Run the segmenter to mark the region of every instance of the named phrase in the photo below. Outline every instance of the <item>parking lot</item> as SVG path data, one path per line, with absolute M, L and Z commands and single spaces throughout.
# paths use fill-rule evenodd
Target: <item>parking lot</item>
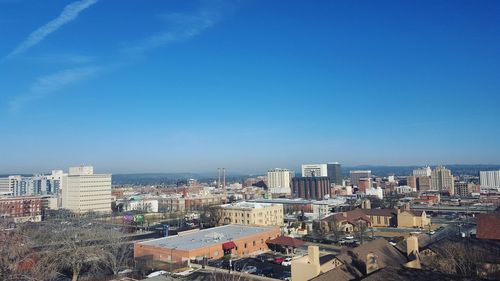
M 288 280 L 291 276 L 291 266 L 284 266 L 275 262 L 275 257 L 283 257 L 285 256 L 275 255 L 272 253 L 265 253 L 253 258 L 244 258 L 236 260 L 231 261 L 235 271 L 250 271 L 249 274 L 253 274 L 283 280 Z M 218 260 L 214 261 L 209 261 L 209 266 L 225 269 L 229 270 L 229 261 Z

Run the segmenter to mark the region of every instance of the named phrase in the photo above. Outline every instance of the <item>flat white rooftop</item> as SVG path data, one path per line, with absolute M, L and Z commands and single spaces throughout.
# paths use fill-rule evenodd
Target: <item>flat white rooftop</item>
M 223 243 L 243 238 L 247 236 L 263 233 L 273 230 L 274 228 L 239 225 L 226 225 L 223 226 L 202 230 L 174 236 L 166 237 L 138 243 L 138 244 L 159 247 L 163 247 L 168 249 L 191 250 L 202 248 L 216 244 Z
M 246 202 L 238 202 L 234 203 L 221 205 L 221 207 L 226 209 L 230 208 L 239 209 L 257 209 L 269 207 L 278 205 L 282 205 L 280 204 L 266 203 Z

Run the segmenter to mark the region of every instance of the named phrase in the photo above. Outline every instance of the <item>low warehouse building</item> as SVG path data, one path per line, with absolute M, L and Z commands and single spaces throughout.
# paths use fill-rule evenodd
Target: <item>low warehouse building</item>
M 175 236 L 168 237 L 142 242 L 135 243 L 134 248 L 134 258 L 140 258 L 159 262 L 174 263 L 192 260 L 197 260 L 205 258 L 212 259 L 218 259 L 228 254 L 243 256 L 261 251 L 267 251 L 268 247 L 266 241 L 276 238 L 280 235 L 280 228 L 259 227 L 240 225 L 226 225 L 208 229 L 182 232 Z

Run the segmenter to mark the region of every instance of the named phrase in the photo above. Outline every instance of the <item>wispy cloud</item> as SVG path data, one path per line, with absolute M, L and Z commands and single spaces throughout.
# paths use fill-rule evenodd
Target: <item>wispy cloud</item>
M 59 54 L 48 54 L 37 56 L 30 57 L 26 57 L 26 61 L 33 62 L 47 64 L 72 65 L 80 65 L 89 64 L 95 62 L 96 57 L 88 55 L 66 53 L 61 53 Z
M 15 56 L 23 52 L 34 46 L 40 42 L 46 37 L 60 28 L 67 23 L 73 21 L 78 17 L 79 13 L 86 9 L 95 4 L 98 0 L 80 0 L 67 5 L 64 8 L 60 15 L 46 24 L 40 27 L 33 32 L 10 53 L 7 57 L 8 58 Z
M 122 49 L 126 54 L 138 55 L 143 55 L 148 51 L 165 46 L 172 43 L 187 40 L 202 33 L 204 31 L 215 25 L 220 19 L 220 11 L 216 9 L 204 9 L 195 14 L 172 13 L 163 15 L 160 18 L 165 21 L 168 28 L 168 30 L 150 36 L 137 43 L 131 44 Z
M 102 67 L 91 66 L 86 67 L 74 68 L 67 69 L 44 76 L 38 77 L 29 90 L 27 94 L 18 96 L 9 102 L 9 107 L 11 112 L 16 112 L 26 103 L 46 97 L 53 93 L 58 91 L 72 84 L 89 78 L 94 76 L 102 70 Z

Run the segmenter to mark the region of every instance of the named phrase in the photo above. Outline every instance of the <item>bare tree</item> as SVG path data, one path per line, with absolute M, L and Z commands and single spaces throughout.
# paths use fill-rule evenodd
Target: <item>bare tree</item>
M 469 243 L 460 241 L 446 241 L 438 248 L 436 248 L 436 255 L 431 259 L 430 266 L 436 270 L 450 274 L 453 274 L 466 277 L 477 277 L 481 270 L 486 259 L 487 254 L 484 249 L 481 249 Z
M 356 228 L 355 230 L 359 238 L 360 243 L 363 244 L 364 242 L 364 235 L 368 228 L 368 224 L 366 221 L 362 220 L 358 220 L 356 223 Z
M 34 249 L 34 245 L 29 237 L 24 235 L 23 231 L 14 224 L 8 219 L 0 219 L 0 280 L 9 281 L 33 281 L 44 280 L 45 276 L 50 274 L 50 269 L 41 269 L 37 266 L 38 264 L 39 256 L 38 252 Z
M 63 221 L 49 222 L 38 224 L 36 228 L 25 227 L 22 232 L 33 241 L 35 246 L 40 248 L 38 255 L 37 265 L 39 269 L 44 270 L 45 274 L 43 280 L 51 280 L 60 275 L 65 275 L 69 271 L 73 281 L 77 281 L 83 272 L 89 275 L 116 273 L 122 268 L 127 265 L 127 261 L 131 256 L 131 248 L 123 240 L 123 234 L 98 220 L 90 219 L 76 219 Z

